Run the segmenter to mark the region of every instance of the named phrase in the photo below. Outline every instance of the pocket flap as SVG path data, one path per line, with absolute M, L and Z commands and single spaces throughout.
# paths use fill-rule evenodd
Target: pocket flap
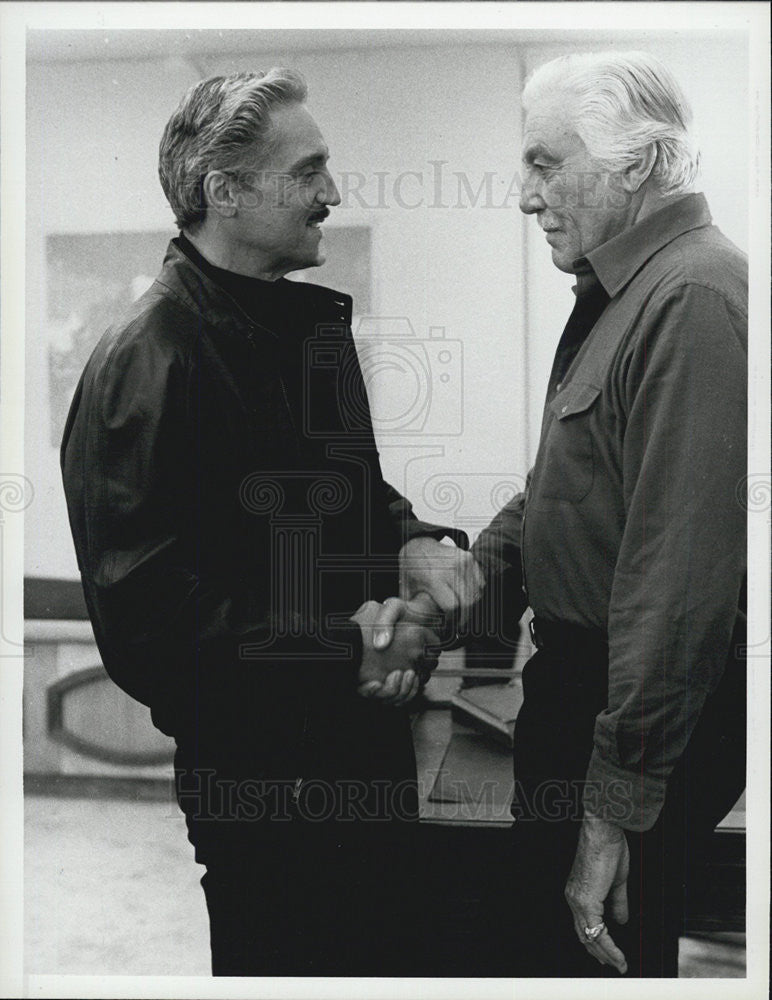
M 588 410 L 594 403 L 600 394 L 602 389 L 594 385 L 578 383 L 570 383 L 551 401 L 550 408 L 558 420 L 563 420 Z

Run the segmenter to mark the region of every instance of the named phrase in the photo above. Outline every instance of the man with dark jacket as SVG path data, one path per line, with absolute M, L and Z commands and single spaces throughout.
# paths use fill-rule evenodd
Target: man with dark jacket
M 89 612 L 105 667 L 118 684 L 150 707 L 155 725 L 176 739 L 176 790 L 204 876 L 215 975 L 399 974 L 410 943 L 409 867 L 417 809 L 415 764 L 406 703 L 434 664 L 436 637 L 417 606 L 390 603 L 402 626 L 388 651 L 375 650 L 370 629 L 382 601 L 398 591 L 398 553 L 416 539 L 453 533 L 416 520 L 409 505 L 382 477 L 363 384 L 350 331 L 352 299 L 331 289 L 284 280 L 288 272 L 322 263 L 320 225 L 340 198 L 327 168 L 328 149 L 305 105 L 305 83 L 291 71 L 207 79 L 190 90 L 167 125 L 160 148 L 160 180 L 180 226 L 155 283 L 99 342 L 77 387 L 62 443 L 62 466 L 70 519 Z

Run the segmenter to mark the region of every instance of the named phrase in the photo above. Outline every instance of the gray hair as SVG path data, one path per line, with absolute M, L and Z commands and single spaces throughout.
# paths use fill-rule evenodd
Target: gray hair
M 243 72 L 228 76 L 216 76 L 199 82 L 189 89 L 165 127 L 159 150 L 159 178 L 180 229 L 195 227 L 205 219 L 206 205 L 202 186 L 208 171 L 239 168 L 246 148 L 262 142 L 259 153 L 264 160 L 272 149 L 269 135 L 270 111 L 277 106 L 305 101 L 308 92 L 305 80 L 295 71 L 274 67 L 266 73 Z
M 662 194 L 672 194 L 687 190 L 693 183 L 699 170 L 699 154 L 694 136 L 690 131 L 692 116 L 690 105 L 676 80 L 664 64 L 647 53 L 634 51 L 622 53 L 601 53 L 563 56 L 538 67 L 526 82 L 522 97 L 526 112 L 535 100 L 551 93 L 567 96 L 577 132 L 590 154 L 612 170 L 620 170 L 634 161 L 645 148 L 653 143 L 656 148 L 656 160 L 651 177 Z

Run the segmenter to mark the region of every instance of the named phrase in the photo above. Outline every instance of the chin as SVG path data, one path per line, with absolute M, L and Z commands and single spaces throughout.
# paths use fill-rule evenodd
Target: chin
M 303 255 L 299 254 L 299 262 L 297 265 L 298 268 L 303 268 L 318 267 L 325 263 L 326 259 L 326 255 L 319 246 L 312 247 Z
M 320 255 L 312 259 L 307 259 L 302 261 L 298 261 L 290 265 L 285 273 L 290 273 L 320 266 L 324 263 L 326 258 L 322 255 Z
M 565 255 L 553 249 L 552 254 L 552 260 L 555 267 L 562 272 L 570 274 L 574 274 L 573 263 L 574 258 L 572 257 L 570 261 L 566 259 Z

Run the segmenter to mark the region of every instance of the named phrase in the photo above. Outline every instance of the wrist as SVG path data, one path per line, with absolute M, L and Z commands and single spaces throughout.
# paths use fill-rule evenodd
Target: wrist
M 362 666 L 364 658 L 364 641 L 362 624 L 353 617 L 344 625 L 339 626 L 337 630 L 340 634 L 333 637 L 346 642 L 349 647 L 350 653 L 348 658 L 348 662 L 357 676 Z
M 583 831 L 588 838 L 596 842 L 611 843 L 615 843 L 624 839 L 624 832 L 622 827 L 615 823 L 599 816 L 585 813 L 583 820 Z

